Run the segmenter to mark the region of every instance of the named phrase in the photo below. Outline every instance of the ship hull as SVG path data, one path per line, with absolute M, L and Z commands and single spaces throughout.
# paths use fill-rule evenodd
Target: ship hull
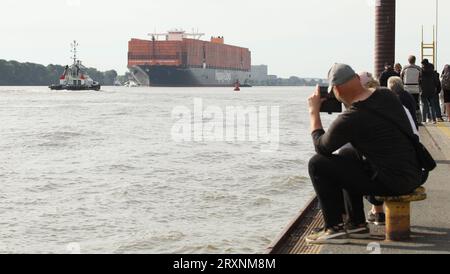
M 247 83 L 250 79 L 250 71 L 220 69 L 202 68 L 185 68 L 174 66 L 159 66 L 139 65 L 131 68 L 131 72 L 140 85 L 147 86 L 170 87 L 230 87 L 235 85 L 236 81 L 240 82 L 243 87 L 248 86 Z
M 71 85 L 73 86 L 67 85 L 52 85 L 48 87 L 52 90 L 61 90 L 78 91 L 82 91 L 89 90 L 98 91 L 102 88 L 101 87 L 100 85 L 88 86 L 79 86 Z

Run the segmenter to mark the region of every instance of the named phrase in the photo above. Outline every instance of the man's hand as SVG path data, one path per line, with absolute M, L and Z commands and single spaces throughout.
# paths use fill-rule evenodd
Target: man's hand
M 309 109 L 309 113 L 312 115 L 321 113 L 320 112 L 320 109 L 323 101 L 325 100 L 320 97 L 320 88 L 318 84 L 315 91 L 308 99 Z
M 316 131 L 314 130 L 323 129 L 320 117 L 320 110 L 322 103 L 324 99 L 320 97 L 320 88 L 318 85 L 313 95 L 310 96 L 308 100 L 310 117 L 311 125 L 311 132 L 312 132 Z

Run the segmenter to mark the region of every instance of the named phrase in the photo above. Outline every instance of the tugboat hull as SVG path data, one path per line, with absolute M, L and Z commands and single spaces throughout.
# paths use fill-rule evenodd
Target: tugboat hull
M 102 88 L 101 87 L 100 85 L 90 86 L 76 86 L 58 85 L 51 85 L 49 88 L 52 90 L 61 90 L 78 91 L 91 90 L 98 91 Z

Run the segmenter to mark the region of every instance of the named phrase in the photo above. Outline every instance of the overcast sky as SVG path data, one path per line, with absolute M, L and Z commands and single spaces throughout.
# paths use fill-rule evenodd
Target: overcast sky
M 70 60 L 69 44 L 74 38 L 80 43 L 80 56 L 85 65 L 103 70 L 115 69 L 120 73 L 126 72 L 127 52 L 127 43 L 130 38 L 146 38 L 147 33 L 155 31 L 162 32 L 175 28 L 182 28 L 189 31 L 194 28 L 206 34 L 206 38 L 215 35 L 225 36 L 226 43 L 247 47 L 252 51 L 253 64 L 268 64 L 270 73 L 285 77 L 293 75 L 304 77 L 324 77 L 330 66 L 334 61 L 350 63 L 358 70 L 373 71 L 374 27 L 374 0 L 229 0 L 225 1 L 213 0 L 42 0 L 2 0 L 0 14 L 0 59 L 36 62 L 44 64 L 67 64 Z M 430 41 L 435 17 L 434 0 L 397 0 L 397 60 L 405 63 L 406 56 L 412 53 L 420 56 L 421 24 L 426 25 Z M 450 17 L 441 12 L 439 46 L 439 69 L 445 63 L 450 63 L 450 35 L 443 35 L 449 33 Z M 450 0 L 440 0 L 441 11 L 450 11 Z

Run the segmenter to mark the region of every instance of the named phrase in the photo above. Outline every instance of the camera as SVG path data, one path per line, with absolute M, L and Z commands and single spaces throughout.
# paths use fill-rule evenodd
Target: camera
M 320 86 L 320 97 L 327 99 L 322 103 L 321 107 L 320 112 L 325 113 L 331 114 L 334 113 L 341 113 L 342 111 L 342 103 L 338 101 L 333 92 L 328 93 L 328 87 L 326 86 Z

